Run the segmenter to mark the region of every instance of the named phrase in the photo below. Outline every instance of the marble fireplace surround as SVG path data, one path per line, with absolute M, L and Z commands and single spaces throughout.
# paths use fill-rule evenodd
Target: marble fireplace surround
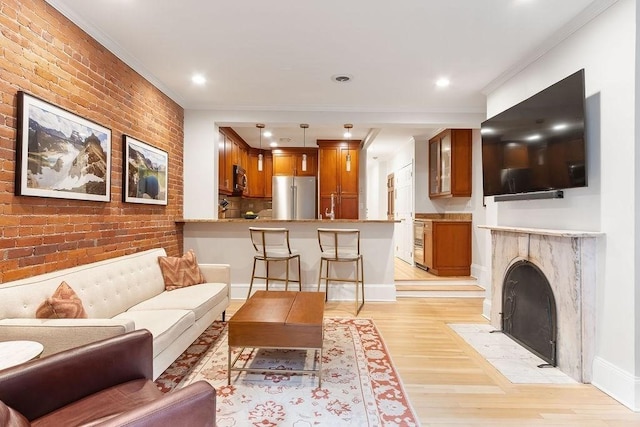
M 595 335 L 596 246 L 598 237 L 603 233 L 496 226 L 478 226 L 491 230 L 492 263 L 491 272 L 491 303 L 490 322 L 494 328 L 501 329 L 502 294 L 503 282 L 508 268 L 517 261 L 525 259 L 535 264 L 545 275 L 551 286 L 555 298 L 557 313 L 557 368 L 577 381 L 584 383 L 591 383 Z

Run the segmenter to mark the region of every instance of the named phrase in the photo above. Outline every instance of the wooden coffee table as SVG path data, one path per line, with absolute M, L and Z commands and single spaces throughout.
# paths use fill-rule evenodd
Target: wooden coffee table
M 262 291 L 256 291 L 234 315 L 228 320 L 228 384 L 231 384 L 231 371 L 263 372 L 271 371 L 294 373 L 313 373 L 317 375 L 320 388 L 321 384 L 322 350 L 323 342 L 323 320 L 325 297 L 324 292 Z M 316 369 L 287 370 L 243 367 L 235 367 L 235 363 L 242 354 L 245 348 L 259 349 L 293 349 L 314 350 L 319 352 L 319 362 Z M 232 360 L 232 348 L 241 348 L 239 354 Z

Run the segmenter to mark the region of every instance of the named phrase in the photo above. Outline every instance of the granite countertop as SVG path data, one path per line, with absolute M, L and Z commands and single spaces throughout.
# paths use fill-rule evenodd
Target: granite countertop
M 350 219 L 338 219 L 334 220 L 322 219 L 312 219 L 290 220 L 286 220 L 267 218 L 246 219 L 242 218 L 225 218 L 223 219 L 178 219 L 174 221 L 177 223 L 246 223 L 250 222 L 255 223 L 259 222 L 262 223 L 268 222 L 269 223 L 289 223 L 293 222 L 302 223 L 320 223 L 324 224 L 339 223 L 395 223 L 401 221 L 391 220 L 372 220 Z
M 458 221 L 472 222 L 472 213 L 446 213 L 442 214 L 438 213 L 415 213 L 415 221 L 426 221 L 430 220 L 445 221 Z

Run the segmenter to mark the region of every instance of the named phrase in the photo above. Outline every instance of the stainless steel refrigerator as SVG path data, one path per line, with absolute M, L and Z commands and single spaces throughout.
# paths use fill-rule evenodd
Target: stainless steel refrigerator
M 274 176 L 272 190 L 272 217 L 275 219 L 315 219 L 317 210 L 316 207 L 316 178 L 304 176 Z

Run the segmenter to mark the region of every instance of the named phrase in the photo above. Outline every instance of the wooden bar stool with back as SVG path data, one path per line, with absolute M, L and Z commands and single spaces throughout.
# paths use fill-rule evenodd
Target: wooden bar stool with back
M 325 284 L 325 298 L 328 298 L 328 286 L 329 282 L 355 283 L 355 290 L 356 317 L 365 303 L 364 286 L 364 280 L 363 259 L 360 249 L 360 230 L 356 229 L 337 229 L 319 228 L 317 231 L 321 255 L 317 290 L 320 291 L 321 282 L 324 280 Z M 331 265 L 334 263 L 342 264 L 347 263 L 352 263 L 355 268 L 354 274 L 343 277 L 338 276 L 338 271 L 331 275 Z M 362 303 L 359 302 L 359 296 L 360 292 L 362 296 Z
M 302 290 L 301 285 L 301 275 L 300 256 L 298 252 L 291 249 L 289 241 L 289 230 L 285 228 L 268 228 L 250 227 L 249 229 L 252 244 L 256 252 L 254 257 L 252 273 L 249 290 L 247 298 L 251 296 L 253 284 L 255 279 L 264 279 L 267 292 L 269 289 L 269 281 L 285 282 L 285 290 L 288 290 L 288 286 L 289 282 L 298 283 L 300 292 Z M 276 262 L 285 263 L 285 267 L 284 278 L 280 275 L 272 277 L 271 263 Z M 297 266 L 297 278 L 293 279 L 290 276 L 290 262 L 295 259 Z M 258 261 L 264 262 L 265 276 L 256 276 L 256 266 Z

